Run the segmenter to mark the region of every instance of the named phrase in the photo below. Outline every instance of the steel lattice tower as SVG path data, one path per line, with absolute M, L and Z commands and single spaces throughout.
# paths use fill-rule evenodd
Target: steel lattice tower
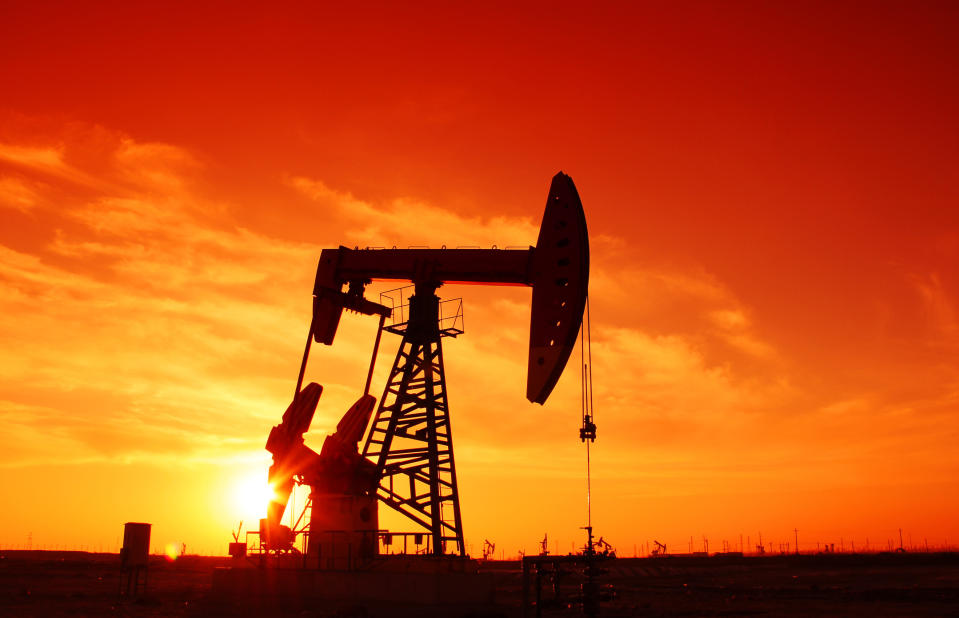
M 442 330 L 439 323 L 439 300 L 435 293 L 437 284 L 417 282 L 410 300 L 408 323 L 386 328 L 403 336 L 363 452 L 363 456 L 376 463 L 377 494 L 382 501 L 421 525 L 432 536 L 432 552 L 437 555 L 449 553 L 465 554 L 443 362 L 442 337 L 462 332 Z M 454 544 L 448 552 L 447 543 Z

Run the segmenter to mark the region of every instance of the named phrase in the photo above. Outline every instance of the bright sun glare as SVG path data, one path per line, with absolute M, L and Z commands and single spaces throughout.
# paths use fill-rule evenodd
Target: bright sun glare
M 168 561 L 175 561 L 185 550 L 185 546 L 180 543 L 167 543 L 165 550 L 165 555 Z
M 238 521 L 244 521 L 247 528 L 256 529 L 259 519 L 266 516 L 267 505 L 274 495 L 273 490 L 267 481 L 265 471 L 250 474 L 237 480 L 234 484 L 232 493 L 233 501 L 234 518 Z

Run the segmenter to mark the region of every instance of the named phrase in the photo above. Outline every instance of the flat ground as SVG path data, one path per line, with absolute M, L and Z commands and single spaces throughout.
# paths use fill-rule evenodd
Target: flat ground
M 761 557 L 675 557 L 613 560 L 603 564 L 607 572 L 601 579 L 605 592 L 615 592 L 615 598 L 603 603 L 601 616 L 670 616 L 733 615 L 801 616 L 819 614 L 849 616 L 959 616 L 959 554 L 857 554 Z M 44 552 L 0 551 L 0 616 L 121 616 L 142 617 L 223 616 L 367 617 L 423 614 L 357 607 L 336 609 L 311 606 L 239 603 L 227 608 L 215 602 L 210 595 L 212 572 L 218 566 L 230 566 L 230 559 L 188 556 L 172 562 L 158 556 L 151 562 L 147 592 L 137 601 L 117 598 L 120 580 L 118 556 L 77 552 Z M 467 611 L 465 616 L 511 618 L 521 616 L 522 576 L 518 562 L 486 562 L 482 568 L 495 574 L 497 606 L 483 611 Z M 582 615 L 574 599 L 580 581 L 571 573 L 560 587 L 561 599 L 554 603 L 552 588 L 544 588 L 542 613 L 546 617 Z

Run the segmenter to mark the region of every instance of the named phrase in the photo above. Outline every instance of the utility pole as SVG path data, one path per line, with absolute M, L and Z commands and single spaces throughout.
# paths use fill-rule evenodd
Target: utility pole
M 798 529 L 794 528 L 795 548 L 795 552 L 797 556 L 799 554 L 798 533 Z

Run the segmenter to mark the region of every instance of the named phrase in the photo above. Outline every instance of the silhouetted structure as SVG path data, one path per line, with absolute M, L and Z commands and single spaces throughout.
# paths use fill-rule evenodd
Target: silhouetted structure
M 615 553 L 609 544 L 601 540 L 594 543 L 592 526 L 586 526 L 587 542 L 581 553 L 562 556 L 551 556 L 545 553 L 537 556 L 522 556 L 523 578 L 522 602 L 523 616 L 529 616 L 531 609 L 537 618 L 541 616 L 544 608 L 564 608 L 579 604 L 585 616 L 595 616 L 599 614 L 600 602 L 615 597 L 612 586 L 600 587 L 599 577 L 608 571 L 599 567 L 601 562 L 615 558 Z M 573 596 L 568 595 L 568 587 L 563 585 L 569 582 L 578 583 L 578 593 Z M 550 591 L 549 598 L 545 598 L 543 592 L 547 585 Z M 604 548 L 602 552 L 595 551 L 597 544 Z
M 130 596 L 137 597 L 141 592 L 146 590 L 148 581 L 149 553 L 151 529 L 151 524 L 147 523 L 127 522 L 124 526 L 123 546 L 120 551 L 121 573 L 119 592 L 121 596 Z
M 533 287 L 526 398 L 541 405 L 546 401 L 568 361 L 583 319 L 588 284 L 589 258 L 588 237 L 582 205 L 572 180 L 561 172 L 553 178 L 536 247 L 525 249 L 324 249 L 321 253 L 314 290 L 313 315 L 293 402 L 270 435 L 266 448 L 274 455 L 269 480 L 279 491 L 259 529 L 267 552 L 292 552 L 298 532 L 308 534 L 307 563 L 323 568 L 348 568 L 375 555 L 385 534 L 377 528 L 377 499 L 397 510 L 429 534 L 428 550 L 435 555 L 465 554 L 443 359 L 442 338 L 463 334 L 461 310 L 443 318 L 436 290 L 448 281 Z M 305 446 L 303 438 L 311 423 L 323 387 L 314 382 L 301 389 L 311 341 L 332 345 L 343 309 L 380 317 L 365 393 L 346 414 L 318 453 Z M 368 393 L 380 337 L 383 330 L 403 336 L 381 400 L 361 454 L 358 447 L 377 401 Z M 408 303 L 391 307 L 365 299 L 364 289 L 373 280 L 412 280 L 414 289 Z M 280 522 L 295 483 L 310 485 L 310 521 L 303 526 L 286 527 Z
M 483 551 L 482 555 L 484 560 L 489 560 L 495 558 L 495 544 L 486 539 L 484 542 Z

